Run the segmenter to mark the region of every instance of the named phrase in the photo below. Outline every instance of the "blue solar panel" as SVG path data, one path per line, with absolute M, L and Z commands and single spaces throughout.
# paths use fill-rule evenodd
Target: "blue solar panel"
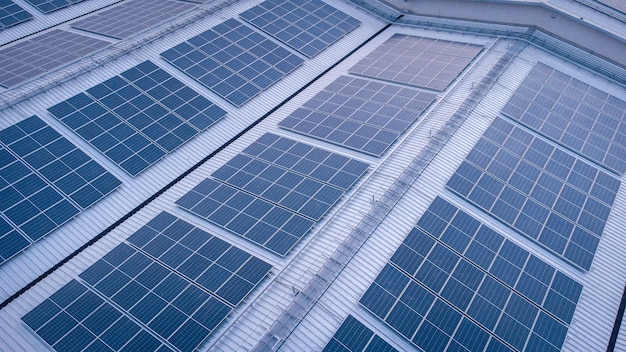
M 160 54 L 164 59 L 191 77 L 236 106 L 241 106 L 258 94 L 294 70 L 303 63 L 303 59 L 281 46 L 273 42 L 263 35 L 246 26 L 234 19 L 230 19 Z
M 209 127 L 224 116 L 226 112 L 150 61 L 146 61 L 116 76 L 48 109 L 57 118 L 134 177 Z
M 310 229 L 343 195 L 367 170 L 368 164 L 282 137 L 267 133 L 243 151 L 181 198 L 175 203 L 195 214 L 256 243 L 282 256 L 286 255 Z
M 36 116 L 32 116 L 0 132 L 0 211 L 4 217 L 0 225 L 0 264 L 4 261 L 57 228 L 116 189 L 122 183 L 92 159 Z
M 268 0 L 240 14 L 240 17 L 265 32 L 310 58 L 314 57 L 360 25 L 360 21 L 329 5 L 320 0 L 294 1 Z
M 394 35 L 361 60 L 350 69 L 351 73 L 409 85 L 441 91 L 445 90 L 450 84 L 482 50 L 482 46 L 472 44 L 399 34 Z
M 449 188 L 510 226 L 548 248 L 580 268 L 588 270 L 590 266 L 620 184 L 619 180 L 537 137 L 502 118 L 497 118 L 448 182 Z
M 626 102 L 550 67 L 538 62 L 503 109 L 503 113 L 587 158 L 597 163 L 622 174 L 626 171 Z
M 0 3 L 0 31 L 5 28 L 13 26 L 26 21 L 32 19 L 33 16 L 28 12 L 18 5 L 11 0 L 2 0 Z
M 381 338 L 351 315 L 349 315 L 322 351 L 327 352 L 356 352 L 361 351 L 392 352 L 397 351 L 394 347 Z
M 364 79 L 341 76 L 285 119 L 279 123 L 280 127 L 376 156 L 380 157 L 412 123 L 416 121 L 423 112 L 437 98 L 434 94 L 372 81 Z
M 71 281 L 23 317 L 23 321 L 47 343 L 58 351 L 81 350 L 86 347 L 93 348 L 105 346 L 112 350 L 171 350 L 194 351 L 257 284 L 267 275 L 272 266 L 167 213 L 162 213 L 129 237 L 128 242 L 120 244 L 79 275 L 80 279 Z
M 25 0 L 30 4 L 35 7 L 40 11 L 47 14 L 72 5 L 84 1 L 82 0 Z
M 365 307 L 419 347 L 431 351 L 462 348 L 472 351 L 488 349 L 559 351 L 563 344 L 583 286 L 479 222 L 447 201 L 437 198 L 412 230 L 360 301 Z

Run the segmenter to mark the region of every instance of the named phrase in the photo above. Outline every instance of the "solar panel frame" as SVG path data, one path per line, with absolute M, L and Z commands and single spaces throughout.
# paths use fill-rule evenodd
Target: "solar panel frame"
M 438 91 L 444 91 L 450 84 L 470 63 L 483 49 L 483 46 L 472 44 L 400 34 L 395 34 L 348 70 L 350 73 Z
M 436 98 L 435 94 L 354 77 L 341 76 L 328 86 L 279 123 L 279 127 L 375 156 L 380 157 L 420 116 Z
M 0 31 L 6 28 L 8 28 L 32 19 L 33 15 L 11 0 L 4 0 L 0 6 Z
M 240 107 L 260 93 L 299 67 L 305 61 L 280 45 L 275 43 L 262 34 L 252 29 L 235 19 L 230 19 L 161 53 L 161 57 L 172 65 L 217 94 L 235 106 Z
M 91 88 L 49 108 L 49 112 L 132 176 L 136 176 L 210 127 L 226 115 L 225 111 L 150 61 L 144 62 Z
M 446 187 L 521 233 L 555 253 L 563 259 L 584 270 L 589 270 L 598 244 L 620 185 L 619 181 L 611 175 L 571 155 L 503 118 L 497 118 L 447 183 Z
M 309 58 L 313 58 L 359 26 L 362 22 L 319 0 L 310 0 L 302 2 L 267 0 L 260 4 L 240 14 L 240 18 L 299 52 Z
M 626 102 L 559 71 L 539 61 L 534 67 L 503 108 L 502 113 L 514 120 L 538 132 L 550 139 L 604 167 L 621 174 L 626 173 Z
M 416 345 L 427 350 L 439 350 L 462 347 L 472 351 L 499 347 L 508 350 L 522 350 L 532 348 L 548 351 L 558 351 L 562 346 L 578 300 L 582 291 L 582 285 L 505 238 L 447 201 L 437 197 L 360 300 L 362 305 Z M 533 282 L 545 286 L 543 295 L 533 295 L 534 289 L 539 287 Z
M 74 28 L 107 36 L 118 39 L 124 39 L 141 32 L 157 24 L 177 16 L 198 6 L 187 2 L 178 1 L 164 0 L 157 3 L 147 0 L 132 0 L 90 16 L 78 20 L 71 23 L 71 27 Z

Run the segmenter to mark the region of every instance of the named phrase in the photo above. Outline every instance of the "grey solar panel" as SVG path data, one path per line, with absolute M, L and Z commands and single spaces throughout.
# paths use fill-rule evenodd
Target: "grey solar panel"
M 193 351 L 259 283 L 272 268 L 269 264 L 167 213 L 161 213 L 115 248 L 32 310 L 22 317 L 23 321 L 50 346 L 59 351 L 94 349 L 104 346 L 113 350 L 170 350 Z
M 92 159 L 36 116 L 32 116 L 0 132 L 0 212 L 4 218 L 0 218 L 0 265 L 4 262 L 71 219 L 81 211 L 88 208 L 115 190 L 122 183 Z
M 268 0 L 240 14 L 241 18 L 310 58 L 314 57 L 360 25 L 360 21 L 329 5 L 320 0 L 294 1 L 286 1 Z
M 71 23 L 71 27 L 100 34 L 119 39 L 123 39 L 139 33 L 148 29 L 158 23 L 165 21 L 196 7 L 196 5 L 180 1 L 163 0 L 158 2 L 147 0 L 133 0 L 124 2 L 119 5 Z
M 234 19 L 230 19 L 162 53 L 162 57 L 171 64 L 236 106 L 241 106 L 261 92 L 284 77 L 302 64 L 304 60 L 283 47 L 273 42 L 261 34 Z
M 502 112 L 517 121 L 535 130 L 558 143 L 603 166 L 622 174 L 626 171 L 626 102 L 550 67 L 538 62 L 507 103 Z
M 61 30 L 56 29 L 26 40 L 23 40 L 0 51 L 0 85 L 7 87 L 12 87 L 41 74 L 67 64 L 83 56 L 88 55 L 111 44 L 105 41 Z
M 376 156 L 381 156 L 411 124 L 415 122 L 423 112 L 437 98 L 434 94 L 363 79 L 341 76 L 285 119 L 278 123 L 280 127 Z
M 48 109 L 53 115 L 130 174 L 136 176 L 166 155 L 181 146 L 225 116 L 226 112 L 150 61 L 146 61 L 116 76 Z
M 0 30 L 22 23 L 33 18 L 33 16 L 28 12 L 11 0 L 2 0 L 0 3 Z
M 562 347 L 582 290 L 582 285 L 505 238 L 442 198 L 436 198 L 361 299 L 361 304 L 417 346 L 426 350 L 446 350 L 462 348 L 472 351 L 488 349 L 558 351 Z
M 482 46 L 471 44 L 399 34 L 394 35 L 361 60 L 350 69 L 351 73 L 440 91 L 446 89 L 449 85 L 482 50 Z
M 195 187 L 176 202 L 179 206 L 232 232 L 283 256 L 287 254 L 310 229 L 342 196 L 366 171 L 368 165 L 352 159 L 279 136 L 267 133 Z
M 499 117 L 492 124 L 448 182 L 447 187 L 515 229 L 539 243 L 580 268 L 588 271 L 621 182 L 609 174 L 575 157 L 508 121 Z

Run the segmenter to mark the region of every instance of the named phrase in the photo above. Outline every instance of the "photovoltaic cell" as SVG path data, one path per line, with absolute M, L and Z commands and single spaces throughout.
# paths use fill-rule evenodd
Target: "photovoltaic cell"
M 0 211 L 5 218 L 0 220 L 0 264 L 41 238 L 54 230 L 116 189 L 122 183 L 92 159 L 36 116 L 32 116 L 0 132 Z
M 16 44 L 0 50 L 0 85 L 8 88 L 19 84 L 27 80 L 60 67 L 103 48 L 107 47 L 110 43 L 105 41 L 61 30 L 56 29 L 29 39 L 20 41 Z
M 209 127 L 224 116 L 226 112 L 150 61 L 146 61 L 116 76 L 48 109 L 56 117 L 67 126 L 134 177 Z
M 294 70 L 303 63 L 302 59 L 285 48 L 275 43 L 262 34 L 246 26 L 234 19 L 230 19 L 162 53 L 162 57 L 171 64 L 236 106 L 241 106 L 258 94 Z
M 472 351 L 485 350 L 526 350 L 559 351 L 563 344 L 582 289 L 580 284 L 502 236 L 443 199 L 437 198 L 412 230 L 360 301 L 365 307 L 419 347 L 431 351 L 441 351 L 461 348 Z
M 128 242 L 120 244 L 66 285 L 24 316 L 22 320 L 48 344 L 59 351 L 105 348 L 105 350 L 170 350 L 191 351 L 196 349 L 239 303 L 270 271 L 270 265 L 187 223 L 168 213 L 162 213 L 128 238 Z
M 550 67 L 542 63 L 537 63 L 503 109 L 504 114 L 589 159 L 620 174 L 626 173 L 626 102 Z
M 353 352 L 366 351 L 389 352 L 398 351 L 351 315 L 349 315 L 325 347 L 323 352 Z
M 32 19 L 33 16 L 28 12 L 18 5 L 11 0 L 0 0 L 0 31 L 5 28 L 13 26 L 26 21 Z
M 412 123 L 416 121 L 423 112 L 437 98 L 434 94 L 363 79 L 341 76 L 285 119 L 279 123 L 280 127 L 376 156 L 380 157 Z
M 163 0 L 156 2 L 149 0 L 131 0 L 114 7 L 77 21 L 71 23 L 71 27 L 119 39 L 124 39 L 141 32 L 158 24 L 196 7 L 198 5 L 180 1 Z
M 240 14 L 240 17 L 270 35 L 310 58 L 314 57 L 360 25 L 360 21 L 329 5 L 320 0 L 294 1 L 268 0 Z
M 620 184 L 619 180 L 607 173 L 568 153 L 502 118 L 497 118 L 448 182 L 447 187 L 515 229 L 546 247 L 582 269 L 589 269 Z
M 58 10 L 75 4 L 84 1 L 82 0 L 24 0 L 33 6 L 43 13 L 47 14 Z
M 447 88 L 450 84 L 481 51 L 483 47 L 478 45 L 399 34 L 395 34 L 351 68 L 350 72 L 356 74 L 441 91 Z
M 267 133 L 190 191 L 176 202 L 180 206 L 205 219 L 234 233 L 260 245 L 282 256 L 286 255 L 310 229 L 343 195 L 367 170 L 368 164 L 282 137 Z

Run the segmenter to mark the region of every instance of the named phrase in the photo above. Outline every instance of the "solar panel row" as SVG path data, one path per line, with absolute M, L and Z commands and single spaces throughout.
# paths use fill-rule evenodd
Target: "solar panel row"
M 350 73 L 441 91 L 446 89 L 449 85 L 482 50 L 482 46 L 464 43 L 399 34 L 394 35 L 361 60 L 350 69 Z
M 320 0 L 294 1 L 268 0 L 240 14 L 241 18 L 294 49 L 310 58 L 314 57 L 360 25 L 360 21 L 329 5 Z
M 515 229 L 548 248 L 580 268 L 588 270 L 590 266 L 620 184 L 619 180 L 568 153 L 504 119 L 497 118 L 448 182 L 447 187 Z
M 380 157 L 397 139 L 423 112 L 437 98 L 434 94 L 363 79 L 341 76 L 278 124 L 280 127 L 376 156 Z
M 134 67 L 48 109 L 58 119 L 131 175 L 136 176 L 165 156 L 208 128 L 224 116 L 226 112 L 150 61 L 146 61 Z
M 106 47 L 111 43 L 105 41 L 66 31 L 56 29 L 29 39 L 23 40 L 0 51 L 0 85 L 8 88 L 14 86 L 46 72 L 50 71 Z
M 351 315 L 347 317 L 323 350 L 323 352 L 357 352 L 361 351 L 384 352 L 393 352 L 397 350 Z
M 282 256 L 286 255 L 309 230 L 343 195 L 367 170 L 367 164 L 299 142 L 267 133 L 219 169 L 176 202 L 180 206 L 234 233 L 260 245 Z
M 84 1 L 82 0 L 25 0 L 30 4 L 35 7 L 40 11 L 46 14 L 56 11 L 63 8 L 68 7 L 75 4 Z
M 71 27 L 100 34 L 119 39 L 124 39 L 148 29 L 155 25 L 167 20 L 196 7 L 196 5 L 189 3 L 180 1 L 162 0 L 158 2 L 147 0 L 131 0 L 109 9 L 71 23 Z
M 626 102 L 550 67 L 538 62 L 502 110 L 506 115 L 587 158 L 599 164 L 622 174 L 626 171 Z
M 360 300 L 361 304 L 417 346 L 427 351 L 460 350 L 527 350 L 558 351 L 561 347 L 583 286 L 485 226 L 443 199 L 437 198 L 418 223 L 419 228 L 414 228 Z
M 171 350 L 190 351 L 196 349 L 227 316 L 245 296 L 249 294 L 268 273 L 272 266 L 168 213 L 162 213 L 79 275 L 80 279 L 72 280 L 24 316 L 22 320 L 46 342 L 57 351 L 92 350 Z
M 5 28 L 13 26 L 26 21 L 32 19 L 33 15 L 28 12 L 11 0 L 0 0 L 0 31 Z
M 31 244 L 54 230 L 116 189 L 122 183 L 87 155 L 36 116 L 32 116 L 0 132 L 0 212 L 4 215 L 0 227 L 0 264 Z
M 258 94 L 294 70 L 303 63 L 302 59 L 283 47 L 275 43 L 260 33 L 246 26 L 234 19 L 230 19 L 162 53 L 162 57 L 174 66 L 236 106 L 241 106 Z

